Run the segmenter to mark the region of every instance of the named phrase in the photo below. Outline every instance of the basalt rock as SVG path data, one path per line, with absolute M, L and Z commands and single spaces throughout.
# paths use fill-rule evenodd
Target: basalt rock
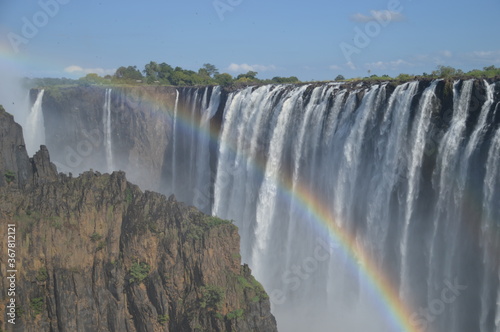
M 240 264 L 238 228 L 230 222 L 208 216 L 175 200 L 153 192 L 143 192 L 136 186 L 128 182 L 123 171 L 106 174 L 90 171 L 76 178 L 57 173 L 45 146 L 30 160 L 26 153 L 21 129 L 4 110 L 0 109 L 0 214 L 2 234 L 6 234 L 8 224 L 15 225 L 15 273 L 15 296 L 9 293 L 10 284 L 7 278 L 7 236 L 0 237 L 0 277 L 2 281 L 0 311 L 5 314 L 10 298 L 15 298 L 15 325 L 8 322 L 9 316 L 2 315 L 1 328 L 8 331 L 130 331 L 277 331 L 275 319 L 270 312 L 270 302 L 263 288 L 252 276 L 248 267 Z

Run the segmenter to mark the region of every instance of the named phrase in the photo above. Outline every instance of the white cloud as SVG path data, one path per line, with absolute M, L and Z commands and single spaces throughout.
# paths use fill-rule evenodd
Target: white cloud
M 76 65 L 72 65 L 65 68 L 64 67 L 64 71 L 68 73 L 81 74 L 85 74 L 94 73 L 100 75 L 100 76 L 111 75 L 115 73 L 116 69 L 93 68 L 84 68 L 80 66 Z
M 375 69 L 390 70 L 388 69 L 394 70 L 402 66 L 406 66 L 408 67 L 413 66 L 413 64 L 409 62 L 402 59 L 397 59 L 399 60 L 389 61 L 385 62 L 381 61 L 371 63 L 367 63 L 366 62 L 365 67 L 369 69 Z
M 340 66 L 336 65 L 330 65 L 329 68 L 333 70 L 341 70 L 342 68 Z
M 472 59 L 470 60 L 483 61 L 489 62 L 492 64 L 496 64 L 500 63 L 500 51 L 476 51 L 469 54 L 468 53 L 467 58 Z
M 405 16 L 399 12 L 386 10 L 371 10 L 370 13 L 372 15 L 366 15 L 359 13 L 354 14 L 350 18 L 352 21 L 357 22 L 366 23 L 371 21 L 390 22 L 399 22 L 405 20 Z
M 451 51 L 445 50 L 441 51 L 440 50 L 439 55 L 440 55 L 447 58 L 453 57 L 451 56 L 453 55 Z
M 357 69 L 353 62 L 351 61 L 350 61 L 346 63 L 346 66 L 353 70 L 356 70 Z
M 230 71 L 235 72 L 242 72 L 255 71 L 259 72 L 266 71 L 271 71 L 276 69 L 276 66 L 272 65 L 267 65 L 269 66 L 256 64 L 252 65 L 249 65 L 245 63 L 243 64 L 239 64 L 231 63 L 227 69 Z

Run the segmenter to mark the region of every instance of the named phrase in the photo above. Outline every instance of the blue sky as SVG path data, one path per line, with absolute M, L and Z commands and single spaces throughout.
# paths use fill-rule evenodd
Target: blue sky
M 207 62 L 216 65 L 220 71 L 234 75 L 251 70 L 257 71 L 260 78 L 271 78 L 275 76 L 296 76 L 303 80 L 332 80 L 339 74 L 349 77 L 388 74 L 392 76 L 400 73 L 419 74 L 433 71 L 438 64 L 455 66 L 465 71 L 490 65 L 500 66 L 500 2 L 496 0 L 457 1 L 403 0 L 314 1 L 278 0 L 269 1 L 259 0 L 150 0 L 140 1 L 50 0 L 30 1 L 0 0 L 0 70 L 33 77 L 80 77 L 92 71 L 102 75 L 112 73 L 120 66 L 137 65 L 141 70 L 148 61 L 166 62 L 171 65 L 196 70 Z

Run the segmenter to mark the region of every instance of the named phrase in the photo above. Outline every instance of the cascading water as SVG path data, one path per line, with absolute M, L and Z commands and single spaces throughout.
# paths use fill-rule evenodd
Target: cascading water
M 221 88 L 217 86 L 212 88 L 193 89 L 187 88 L 181 90 L 176 96 L 172 125 L 171 153 L 170 157 L 172 162 L 170 178 L 167 182 L 178 199 L 187 203 L 196 205 L 201 210 L 209 214 L 212 202 L 210 191 L 214 176 L 210 171 L 210 142 L 211 138 L 210 121 L 218 110 L 220 102 Z
M 43 97 L 44 93 L 44 89 L 41 89 L 38 93 L 37 97 L 35 101 L 27 118 L 26 125 L 25 135 L 26 139 L 26 146 L 28 154 L 32 155 L 38 151 L 41 145 L 45 145 L 45 130 L 43 114 L 42 105 Z
M 389 275 L 403 302 L 416 309 L 406 318 L 415 329 L 443 331 L 472 331 L 482 319 L 483 331 L 493 331 L 498 321 L 491 312 L 497 308 L 498 270 L 492 254 L 470 239 L 464 224 L 474 222 L 466 209 L 472 198 L 480 201 L 482 197 L 467 197 L 485 183 L 485 216 L 477 215 L 478 220 L 496 220 L 486 215 L 494 213 L 498 221 L 498 168 L 495 163 L 498 158 L 493 139 L 485 175 L 470 168 L 478 163 L 488 129 L 495 85 L 483 82 L 487 95 L 473 129 L 468 130 L 474 80 L 455 82 L 451 90 L 453 95 L 451 120 L 437 128 L 432 127 L 436 116 L 443 112 L 441 102 L 435 95 L 437 86 L 444 81 L 435 81 L 426 87 L 420 82 L 403 83 L 390 92 L 385 84 L 345 92 L 334 85 L 292 87 L 288 86 L 249 88 L 230 93 L 225 107 L 217 168 L 223 172 L 215 180 L 213 214 L 235 221 L 240 228 L 243 261 L 248 262 L 270 294 L 280 327 L 285 331 L 324 331 L 336 326 L 342 331 L 397 330 L 379 317 L 384 315 L 377 306 L 362 276 L 362 262 L 355 269 L 344 254 L 335 252 L 324 262 L 314 261 L 315 251 L 326 247 L 320 233 L 313 231 L 319 222 L 312 209 L 300 201 L 305 192 L 313 193 L 335 219 L 336 223 L 354 236 L 356 246 L 369 253 L 378 266 Z M 482 297 L 478 300 L 475 289 L 476 275 L 483 275 Z M 453 303 L 442 302 L 441 295 L 452 291 Z M 489 239 L 498 253 L 498 233 Z M 477 268 L 475 275 L 465 271 L 470 263 Z M 471 306 L 482 306 L 481 310 L 468 316 Z M 485 256 L 464 255 L 468 250 Z M 481 258 L 485 263 L 473 262 Z
M 105 94 L 105 99 L 103 109 L 103 121 L 105 141 L 105 145 L 106 163 L 107 171 L 110 172 L 114 170 L 113 151 L 112 138 L 111 115 L 111 95 L 112 89 L 107 87 Z
M 457 81 L 436 80 L 399 84 L 388 83 L 349 85 L 336 83 L 299 85 L 268 85 L 225 91 L 219 87 L 179 88 L 172 94 L 168 149 L 165 153 L 165 194 L 174 193 L 179 200 L 196 206 L 205 212 L 235 221 L 240 232 L 242 261 L 249 264 L 268 292 L 280 331 L 339 331 L 500 332 L 500 226 L 500 103 L 498 84 L 479 80 Z M 107 90 L 103 117 L 107 162 L 112 160 L 110 101 L 111 91 Z

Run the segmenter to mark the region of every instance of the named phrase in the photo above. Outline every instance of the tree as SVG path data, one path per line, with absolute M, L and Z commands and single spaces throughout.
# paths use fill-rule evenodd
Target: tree
M 436 70 L 432 72 L 433 77 L 434 76 L 446 78 L 449 77 L 463 75 L 463 71 L 459 69 L 458 70 L 450 66 L 448 66 L 438 65 Z
M 216 77 L 214 76 L 216 75 L 220 74 L 219 73 L 218 69 L 213 65 L 209 63 L 205 63 L 201 69 L 199 70 L 203 70 L 212 78 Z
M 342 75 L 337 75 L 337 78 L 336 76 L 335 81 L 341 81 L 345 80 L 345 77 Z
M 103 83 L 104 79 L 97 74 L 93 73 L 90 73 L 83 77 L 78 80 L 85 82 L 89 84 L 94 84 Z
M 216 74 L 214 77 L 215 82 L 220 85 L 225 87 L 231 85 L 233 82 L 233 78 L 230 74 L 226 73 L 221 73 L 223 74 Z
M 271 81 L 274 83 L 284 84 L 285 83 L 299 83 L 300 81 L 297 77 L 293 76 L 289 76 L 291 77 L 273 77 Z
M 114 75 L 114 77 L 118 79 L 131 80 L 142 80 L 143 78 L 142 74 L 141 73 L 137 68 L 136 66 L 130 66 L 126 67 L 122 66 L 117 69 Z
M 148 83 L 152 83 L 157 80 L 158 80 L 158 75 L 159 67 L 157 63 L 156 62 L 150 61 L 150 63 L 145 65 L 145 70 L 144 68 L 143 72 L 145 75 Z

